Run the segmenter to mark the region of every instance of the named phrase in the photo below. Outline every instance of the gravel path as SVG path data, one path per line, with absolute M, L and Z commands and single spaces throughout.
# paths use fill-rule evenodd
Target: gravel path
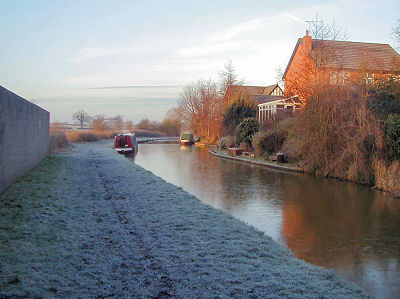
M 260 232 L 218 210 L 203 204 L 193 196 L 136 165 L 130 160 L 113 152 L 108 142 L 77 145 L 71 152 L 52 157 L 40 165 L 0 196 L 0 298 L 16 297 L 129 298 L 261 298 L 362 298 L 367 296 L 358 287 L 337 277 L 333 272 L 307 264 L 294 258 L 291 253 Z

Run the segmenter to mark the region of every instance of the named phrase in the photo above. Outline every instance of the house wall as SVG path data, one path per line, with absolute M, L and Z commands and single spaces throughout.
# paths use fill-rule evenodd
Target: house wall
M 271 95 L 276 96 L 283 96 L 283 94 L 282 89 L 278 86 L 276 87 L 275 87 L 273 91 L 272 90 Z
M 342 69 L 338 70 L 331 70 L 327 71 L 319 70 L 320 73 L 325 72 L 327 75 L 326 79 L 329 80 L 330 83 L 334 85 L 340 85 L 340 83 L 345 84 L 363 84 L 367 73 L 372 74 L 373 74 L 373 82 L 376 82 L 380 80 L 385 80 L 389 78 L 392 74 L 386 72 L 362 71 L 357 71 L 351 70 Z M 338 82 L 334 83 L 331 82 L 330 78 L 332 74 L 335 74 L 337 78 L 342 77 L 346 77 L 347 80 L 343 82 L 340 79 L 338 84 Z
M 312 60 L 309 55 L 309 49 L 304 47 L 303 38 L 299 43 L 290 65 L 284 78 L 285 84 L 285 97 L 290 97 L 296 95 L 298 95 L 302 100 L 306 100 L 312 92 L 312 81 L 315 76 L 316 70 L 315 64 Z
M 49 152 L 49 112 L 0 86 L 0 193 L 6 189 L 16 178 L 27 173 L 30 169 L 47 156 Z

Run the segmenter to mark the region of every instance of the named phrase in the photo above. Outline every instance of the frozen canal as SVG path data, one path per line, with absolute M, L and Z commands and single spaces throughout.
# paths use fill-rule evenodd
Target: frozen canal
M 182 147 L 171 144 L 141 144 L 135 162 L 172 183 L 179 186 L 198 197 L 201 201 L 224 211 L 264 232 L 278 242 L 290 248 L 297 257 L 313 264 L 333 269 L 343 277 L 356 283 L 366 289 L 379 298 L 399 298 L 400 290 L 400 200 L 387 197 L 378 191 L 372 190 L 368 187 L 336 180 L 316 178 L 301 174 L 282 172 L 222 159 L 209 155 L 207 148 L 195 147 Z
M 193 196 L 147 171 L 111 150 L 109 141 L 79 145 L 71 152 L 60 156 L 52 157 L 16 183 L 0 196 L 0 298 L 108 298 L 362 298 L 366 296 L 358 287 L 337 277 L 333 272 L 310 265 L 294 258 L 290 252 L 265 235 L 217 209 L 203 204 Z

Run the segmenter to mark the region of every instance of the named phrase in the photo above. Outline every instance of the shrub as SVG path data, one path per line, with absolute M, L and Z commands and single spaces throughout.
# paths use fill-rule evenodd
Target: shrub
M 255 150 L 256 156 L 270 155 L 280 150 L 284 141 L 285 141 L 286 137 L 284 134 L 281 134 L 277 131 L 267 131 L 263 132 L 259 132 L 255 133 L 252 137 L 252 145 Z
M 244 142 L 251 144 L 252 139 L 252 135 L 259 131 L 259 126 L 260 128 L 259 122 L 254 118 L 245 118 L 237 127 L 235 131 L 235 142 L 238 144 Z
M 71 131 L 66 132 L 66 134 L 69 141 L 74 143 L 85 142 L 92 142 L 100 140 L 100 138 L 98 135 L 98 134 L 87 132 Z
M 255 117 L 257 112 L 257 108 L 256 104 L 254 100 L 250 99 L 247 93 L 242 92 L 235 94 L 229 105 L 225 109 L 223 115 L 223 123 L 226 134 L 232 134 L 237 126 L 246 118 L 251 117 Z
M 375 86 L 374 89 L 370 90 L 368 99 L 367 103 L 367 107 L 373 112 L 376 117 L 382 120 L 386 120 L 389 114 L 393 113 L 400 114 L 400 85 L 398 80 L 394 77 L 390 77 L 387 79 L 379 80 Z
M 363 147 L 367 156 L 368 157 L 372 157 L 372 156 L 375 152 L 376 148 L 375 150 L 376 139 L 374 135 L 368 134 L 363 141 Z
M 369 184 L 374 181 L 371 159 L 376 154 L 375 145 L 379 138 L 377 123 L 373 115 L 366 107 L 366 100 L 367 94 L 361 89 L 357 89 L 352 86 L 326 87 L 322 86 L 320 91 L 308 99 L 304 109 L 294 116 L 296 123 L 293 133 L 289 133 L 284 145 L 285 153 L 289 152 L 290 157 L 299 159 L 302 167 L 308 172 L 318 175 L 335 177 Z
M 218 144 L 218 148 L 222 150 L 227 149 L 230 147 L 234 146 L 234 141 L 232 136 L 227 136 L 219 139 Z
M 62 132 L 56 132 L 58 133 L 54 133 L 50 138 L 50 150 L 52 151 L 66 148 L 68 147 L 70 143 L 69 142 L 66 135 Z
M 246 142 L 242 142 L 239 144 L 239 148 L 243 149 L 242 150 L 242 151 L 247 152 L 252 152 L 252 148 L 250 144 Z
M 388 146 L 389 152 L 388 151 L 389 156 L 392 160 L 396 160 L 400 159 L 400 114 L 392 114 L 388 116 L 386 130 L 385 138 Z
M 157 129 L 158 131 L 163 133 L 168 136 L 174 136 L 172 137 L 179 136 L 179 135 L 181 131 L 181 127 L 182 125 L 180 120 L 179 119 L 171 118 L 165 118 L 162 122 L 158 124 Z

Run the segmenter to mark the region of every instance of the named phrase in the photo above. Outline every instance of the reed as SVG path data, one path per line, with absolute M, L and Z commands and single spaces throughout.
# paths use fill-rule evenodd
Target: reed
M 394 196 L 400 197 L 400 161 L 398 160 L 390 164 L 381 159 L 375 158 L 373 161 L 373 166 L 375 177 L 375 183 L 376 187 Z
M 289 150 L 290 154 L 300 160 L 301 165 L 307 172 L 318 175 L 327 176 L 373 185 L 374 177 L 371 160 L 375 151 L 375 141 L 374 136 L 378 136 L 377 122 L 366 106 L 366 95 L 362 91 L 344 87 L 329 87 L 322 90 L 308 101 L 303 111 L 295 117 L 295 130 L 288 137 L 283 147 Z

